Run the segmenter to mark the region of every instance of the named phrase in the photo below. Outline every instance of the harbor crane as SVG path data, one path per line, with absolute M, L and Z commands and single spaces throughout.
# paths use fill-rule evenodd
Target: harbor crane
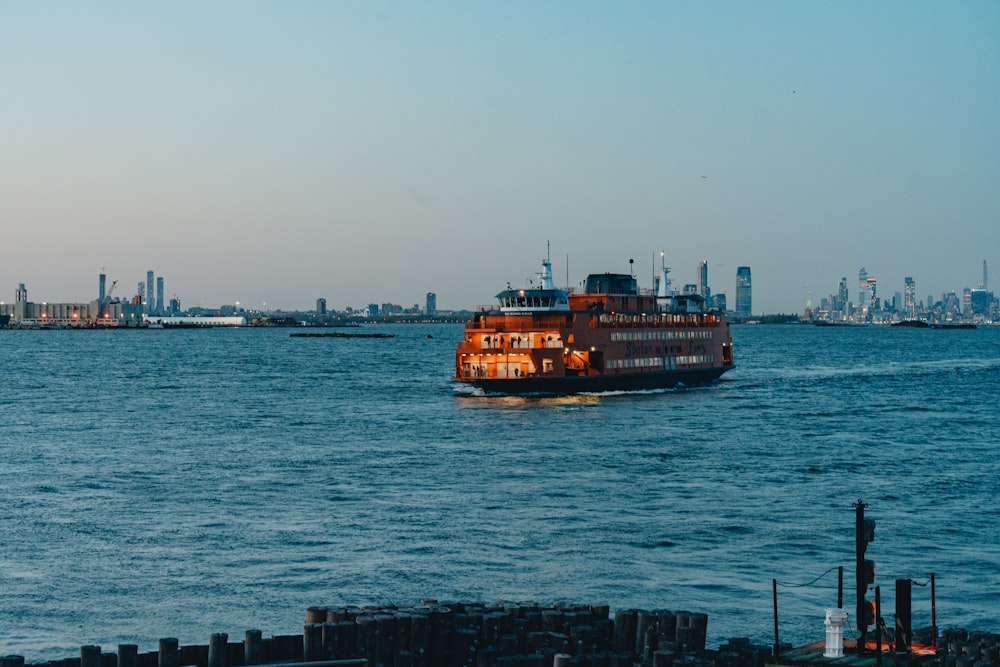
M 102 321 L 108 317 L 108 307 L 111 301 L 112 294 L 117 283 L 117 280 L 113 280 L 104 298 L 99 305 L 98 321 Z

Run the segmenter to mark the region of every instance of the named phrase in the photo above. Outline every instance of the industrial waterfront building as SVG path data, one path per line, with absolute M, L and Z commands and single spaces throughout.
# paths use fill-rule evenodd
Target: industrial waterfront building
M 21 283 L 15 292 L 15 302 L 10 304 L 0 303 L 0 315 L 10 318 L 10 324 L 23 327 L 54 328 L 79 327 L 134 327 L 143 325 L 142 305 L 134 302 L 111 300 L 111 289 L 100 299 L 84 303 L 37 303 L 29 301 L 26 285 Z M 104 274 L 101 273 L 100 292 L 104 292 Z

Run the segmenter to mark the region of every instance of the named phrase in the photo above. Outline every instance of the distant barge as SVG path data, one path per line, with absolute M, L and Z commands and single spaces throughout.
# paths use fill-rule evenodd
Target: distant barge
M 919 328 L 944 329 L 977 329 L 977 324 L 965 322 L 963 323 L 936 322 L 932 323 L 922 320 L 902 320 L 904 321 L 894 322 L 891 326 L 896 327 Z
M 292 337 L 306 337 L 315 338 L 319 337 L 326 338 L 393 338 L 395 334 L 375 333 L 354 333 L 331 332 L 327 333 L 293 333 L 289 335 Z

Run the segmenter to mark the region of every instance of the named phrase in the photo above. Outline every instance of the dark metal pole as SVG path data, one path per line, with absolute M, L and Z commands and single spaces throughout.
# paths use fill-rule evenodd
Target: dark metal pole
M 837 609 L 843 609 L 843 566 L 838 566 L 838 594 Z
M 774 658 L 777 663 L 780 654 L 778 614 L 777 587 L 776 579 L 772 579 L 774 620 Z
M 859 654 L 865 654 L 867 635 L 865 592 L 867 588 L 864 571 L 864 511 L 865 505 L 860 499 L 854 506 L 856 513 L 856 528 L 855 533 L 856 545 L 856 623 L 858 632 L 857 649 Z
M 895 603 L 896 607 L 895 622 L 895 651 L 897 655 L 910 653 L 912 644 L 912 582 L 910 578 L 896 580 L 896 596 Z
M 932 640 L 932 648 L 937 649 L 937 637 L 936 614 L 935 585 L 935 574 L 931 571 L 930 576 L 931 602 L 931 618 Z
M 876 664 L 881 667 L 882 663 L 882 650 L 881 615 L 880 592 L 880 586 L 875 586 L 875 622 Z

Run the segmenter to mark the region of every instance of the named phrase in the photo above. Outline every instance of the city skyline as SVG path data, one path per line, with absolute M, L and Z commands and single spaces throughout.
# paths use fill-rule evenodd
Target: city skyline
M 980 263 L 980 282 L 939 292 L 923 291 L 914 276 L 904 276 L 899 285 L 884 282 L 864 267 L 860 267 L 856 286 L 847 276 L 842 276 L 835 291 L 809 293 L 802 310 L 770 312 L 754 309 L 751 302 L 758 297 L 752 287 L 751 266 L 737 267 L 732 290 L 715 288 L 709 279 L 710 261 L 700 260 L 694 270 L 692 282 L 688 282 L 670 266 L 671 290 L 676 294 L 690 290 L 707 297 L 710 304 L 713 297 L 723 296 L 725 309 L 740 316 L 760 315 L 799 314 L 816 310 L 821 300 L 838 300 L 843 304 L 858 306 L 865 304 L 876 294 L 882 303 L 890 303 L 895 296 L 905 295 L 910 308 L 918 302 L 927 307 L 950 294 L 960 295 L 969 290 L 989 290 L 987 259 Z M 361 311 L 373 304 L 398 306 L 402 310 L 424 310 L 433 301 L 434 310 L 453 311 L 470 311 L 493 302 L 492 298 L 475 304 L 441 308 L 437 307 L 437 294 L 434 290 L 422 293 L 423 303 L 416 301 L 411 306 L 387 294 L 374 299 L 337 302 L 325 296 L 303 297 L 298 300 L 307 304 L 300 307 L 289 306 L 284 304 L 235 300 L 213 303 L 188 303 L 181 294 L 171 293 L 168 304 L 164 289 L 165 277 L 147 269 L 146 280 L 138 281 L 136 290 L 128 292 L 125 286 L 114 295 L 114 300 L 129 303 L 139 297 L 143 313 L 160 315 L 183 312 L 193 308 L 211 310 L 235 307 L 250 311 L 308 312 L 317 310 L 320 301 L 325 312 L 328 302 L 330 312 Z M 97 277 L 95 298 L 52 299 L 43 297 L 38 303 L 85 303 L 102 300 L 106 294 L 108 275 L 101 272 Z M 648 286 L 635 268 L 636 263 L 633 259 L 629 266 L 637 276 L 641 288 L 651 290 L 658 279 L 651 275 Z M 23 289 L 27 293 L 27 282 L 20 282 L 14 292 L 14 299 L 0 298 L 0 305 L 18 300 Z M 151 275 L 155 277 L 156 292 L 148 288 Z M 564 286 L 572 290 L 580 288 L 582 281 Z M 114 278 L 111 282 L 112 291 L 119 281 Z M 917 294 L 927 294 L 926 304 Z M 538 277 L 526 278 L 525 285 Z
M 554 272 L 575 283 L 591 272 L 627 272 L 632 257 L 641 282 L 654 273 L 662 250 L 677 282 L 697 284 L 693 271 L 700 258 L 710 262 L 713 293 L 726 293 L 733 308 L 737 266 L 753 267 L 753 311 L 796 314 L 862 265 L 894 291 L 907 275 L 916 277 L 922 296 L 975 287 L 979 263 L 1000 248 L 1000 85 L 1000 5 L 986 1 L 941 5 L 771 3 L 767 4 L 483 5 L 344 3 L 276 5 L 266 2 L 141 5 L 103 0 L 85 4 L 0 3 L 0 127 L 5 128 L 0 190 L 3 248 L 0 288 L 23 284 L 54 302 L 80 299 L 80 280 L 104 266 L 119 285 L 133 285 L 154 265 L 186 305 L 240 303 L 306 310 L 321 296 L 333 304 L 391 301 L 418 305 L 433 290 L 442 309 L 471 308 L 533 275 L 550 239 Z

